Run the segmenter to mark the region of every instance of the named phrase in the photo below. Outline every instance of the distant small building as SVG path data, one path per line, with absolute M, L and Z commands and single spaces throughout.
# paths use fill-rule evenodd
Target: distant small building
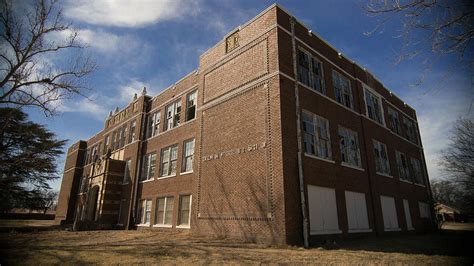
M 435 206 L 436 215 L 438 219 L 438 221 L 443 222 L 461 222 L 461 212 L 457 209 L 440 203 L 436 203 Z

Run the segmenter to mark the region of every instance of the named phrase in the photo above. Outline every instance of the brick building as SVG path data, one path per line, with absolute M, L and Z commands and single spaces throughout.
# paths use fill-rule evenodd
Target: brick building
M 148 96 L 145 90 L 124 108 L 110 113 L 101 131 L 86 141 L 79 141 L 71 146 L 67 154 L 56 219 L 67 224 L 87 223 L 95 227 L 134 228 L 152 228 L 158 230 L 190 230 L 196 234 L 239 237 L 244 239 L 284 244 L 307 244 L 326 237 L 349 236 L 355 234 L 386 234 L 392 231 L 425 231 L 432 227 L 432 204 L 425 162 L 415 110 L 403 102 L 367 71 L 341 54 L 281 7 L 274 4 L 253 19 L 228 34 L 217 44 L 201 55 L 198 68 L 156 96 Z

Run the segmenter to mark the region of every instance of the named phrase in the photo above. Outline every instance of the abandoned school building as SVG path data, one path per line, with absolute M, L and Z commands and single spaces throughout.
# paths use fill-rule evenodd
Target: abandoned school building
M 200 56 L 198 68 L 159 94 L 151 97 L 144 91 L 121 110 L 117 109 L 108 116 L 102 130 L 88 140 L 75 142 L 68 150 L 57 210 L 56 220 L 64 224 L 87 222 L 99 228 L 174 230 L 188 230 L 194 234 L 235 237 L 247 240 L 286 244 L 306 245 L 327 237 L 345 237 L 357 234 L 379 235 L 395 231 L 422 232 L 432 228 L 432 202 L 424 155 L 415 110 L 396 96 L 366 70 L 344 56 L 278 5 L 274 4 L 245 24 L 232 31 L 218 43 Z

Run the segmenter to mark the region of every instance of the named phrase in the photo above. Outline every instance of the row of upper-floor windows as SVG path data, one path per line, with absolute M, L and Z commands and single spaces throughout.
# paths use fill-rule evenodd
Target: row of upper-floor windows
M 178 144 L 176 144 L 163 148 L 160 152 L 159 177 L 167 177 L 176 175 L 177 170 L 178 152 Z M 143 156 L 142 163 L 142 169 L 140 179 L 142 181 L 155 179 L 156 171 L 157 152 L 151 152 Z M 194 139 L 190 139 L 183 142 L 183 147 L 181 169 L 181 173 L 193 172 L 194 147 Z
M 331 139 L 329 125 L 329 121 L 325 118 L 307 111 L 302 111 L 302 117 L 304 153 L 327 160 L 333 160 Z M 338 125 L 338 141 L 341 160 L 341 164 L 358 168 L 362 168 L 358 133 L 345 127 Z M 413 158 L 408 159 L 406 154 L 396 150 L 396 168 L 398 173 L 398 177 L 402 180 L 425 185 L 424 174 L 419 159 Z M 391 176 L 392 172 L 388 155 L 386 144 L 374 139 L 373 142 L 373 154 L 375 163 L 376 173 L 384 175 Z
M 96 156 L 107 153 L 108 149 L 112 151 L 123 148 L 127 144 L 134 142 L 136 138 L 137 119 L 134 119 L 129 122 L 116 129 L 104 137 L 104 142 L 99 142 L 91 148 L 86 150 L 85 161 L 85 165 L 93 162 Z M 161 111 L 159 110 L 149 114 L 147 117 L 146 134 L 146 138 L 150 138 L 159 134 L 161 128 L 164 132 L 180 125 L 181 121 L 181 99 L 170 104 L 165 107 L 165 118 L 164 128 L 161 127 Z M 186 103 L 185 122 L 194 119 L 196 115 L 196 111 L 197 91 L 193 91 L 186 96 Z
M 164 120 L 164 124 L 161 123 L 162 119 L 161 110 L 155 111 L 149 114 L 147 118 L 147 129 L 146 138 L 150 138 L 159 134 L 161 130 L 166 131 L 176 127 L 180 125 L 182 121 L 182 105 L 181 99 L 170 104 L 165 107 Z M 197 91 L 193 91 L 186 96 L 186 109 L 184 117 L 184 121 L 188 121 L 194 119 L 196 115 Z
M 382 103 L 382 97 L 364 85 L 364 98 L 367 117 L 381 125 L 386 126 L 393 132 L 418 145 L 416 128 L 414 122 L 403 116 L 403 131 L 399 112 L 387 105 L 388 123 L 385 123 L 384 110 Z M 324 95 L 327 95 L 327 93 L 324 76 L 323 65 L 319 60 L 301 48 L 298 52 L 298 81 L 307 86 Z M 332 74 L 332 81 L 335 100 L 342 105 L 350 109 L 355 111 L 355 98 L 350 79 L 333 69 Z

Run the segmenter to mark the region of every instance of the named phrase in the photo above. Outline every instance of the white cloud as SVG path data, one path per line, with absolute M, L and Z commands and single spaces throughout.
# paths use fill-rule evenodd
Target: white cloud
M 96 25 L 100 25 L 126 27 L 140 27 L 156 23 L 162 21 L 170 20 L 180 18 L 186 15 L 192 15 L 199 12 L 197 1 L 185 0 L 117 0 L 113 1 L 109 0 L 78 0 L 69 2 L 65 9 L 65 15 L 73 19 Z
M 104 100 L 105 100 L 103 96 L 98 95 L 94 95 L 87 98 L 83 98 L 74 100 L 70 100 L 62 102 L 58 107 L 58 110 L 65 113 L 70 112 L 84 113 L 98 121 L 104 121 L 109 111 L 107 107 L 103 104 Z

